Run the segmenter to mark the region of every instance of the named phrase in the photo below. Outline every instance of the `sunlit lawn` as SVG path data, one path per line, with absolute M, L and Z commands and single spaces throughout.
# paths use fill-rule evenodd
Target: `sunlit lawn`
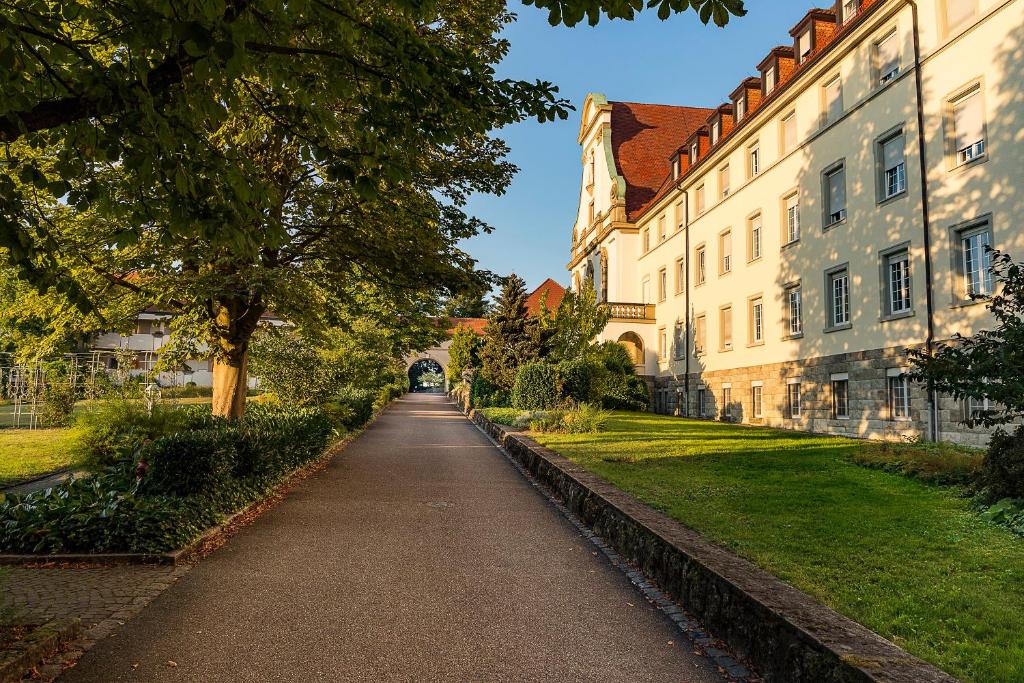
M 1024 681 L 1024 540 L 982 520 L 955 490 L 927 485 L 905 477 L 855 465 L 848 457 L 864 443 L 857 441 L 644 414 L 616 413 L 604 433 L 583 435 L 533 434 L 534 438 L 710 538 L 721 543 L 917 655 L 966 680 L 981 683 Z
M 71 429 L 0 429 L 0 485 L 6 485 L 39 476 L 58 469 L 69 467 L 79 464 L 80 456 L 76 451 Z

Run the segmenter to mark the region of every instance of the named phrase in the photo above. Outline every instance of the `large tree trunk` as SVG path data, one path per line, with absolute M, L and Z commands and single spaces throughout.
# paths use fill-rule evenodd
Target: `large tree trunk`
M 214 346 L 216 350 L 213 363 L 213 415 L 230 419 L 238 419 L 244 416 L 248 383 L 247 370 L 250 340 L 265 309 L 260 303 L 261 299 L 258 295 L 249 299 L 231 298 L 218 301 L 215 305 L 215 335 Z

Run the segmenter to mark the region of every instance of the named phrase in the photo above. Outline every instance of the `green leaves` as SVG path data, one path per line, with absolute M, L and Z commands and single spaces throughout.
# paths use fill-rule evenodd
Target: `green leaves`
M 645 8 L 657 8 L 657 16 L 662 20 L 666 20 L 673 14 L 685 12 L 692 9 L 696 11 L 701 21 L 706 24 L 713 20 L 718 27 L 725 27 L 732 16 L 741 17 L 747 14 L 742 0 L 647 0 L 646 6 L 644 0 L 523 0 L 524 4 L 548 10 L 548 21 L 552 26 L 561 25 L 573 27 L 585 18 L 590 26 L 597 25 L 602 16 L 612 19 L 633 20 L 638 12 Z

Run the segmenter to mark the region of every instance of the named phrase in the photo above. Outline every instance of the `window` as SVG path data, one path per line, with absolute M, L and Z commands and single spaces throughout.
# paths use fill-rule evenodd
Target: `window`
M 658 239 L 659 243 L 664 242 L 667 236 L 666 229 L 666 218 L 663 214 L 658 220 Z
M 684 201 L 680 200 L 675 205 L 675 212 L 674 216 L 675 220 L 675 227 L 676 231 L 681 230 L 684 226 L 685 219 L 684 208 Z
M 595 201 L 590 201 L 588 209 L 588 227 L 594 224 L 595 217 Z
M 850 417 L 849 408 L 849 382 L 847 373 L 831 375 L 832 413 L 832 419 L 847 419 Z
M 762 255 L 762 219 L 760 213 L 748 220 L 748 261 L 754 261 L 760 259 Z
M 694 142 L 691 146 L 690 151 L 690 159 L 691 165 L 695 165 L 699 159 L 699 147 L 698 142 Z
M 675 260 L 675 293 L 680 294 L 684 292 L 686 279 L 685 264 L 683 256 Z
M 752 383 L 751 391 L 752 415 L 755 418 L 764 418 L 763 405 L 763 384 L 759 381 Z
M 696 283 L 698 285 L 704 284 L 706 280 L 706 250 L 703 245 L 696 248 L 695 253 L 695 259 L 697 264 Z
M 712 145 L 716 144 L 719 140 L 721 127 L 720 122 L 716 120 L 711 127 L 711 143 Z
M 775 68 L 774 65 L 768 69 L 764 73 L 765 95 L 771 94 L 774 91 L 776 83 L 775 72 Z
M 665 360 L 667 357 L 667 336 L 665 327 L 661 327 L 658 331 L 658 356 L 659 360 Z
M 952 111 L 954 164 L 958 166 L 970 162 L 983 156 L 986 151 L 983 110 L 980 87 L 976 86 L 966 93 L 958 97 L 951 102 Z
M 760 296 L 751 300 L 750 305 L 749 319 L 750 339 L 750 344 L 759 344 L 763 343 L 764 333 L 764 309 L 763 300 Z
M 786 319 L 789 336 L 794 337 L 802 334 L 802 288 L 798 285 L 794 285 L 787 288 L 785 292 L 786 296 Z
M 720 309 L 720 351 L 727 351 L 733 349 L 732 336 L 732 310 L 731 306 L 726 306 Z
M 649 228 L 644 228 L 642 232 L 641 238 L 641 242 L 642 252 L 646 253 L 650 251 L 650 232 Z
M 704 353 L 706 348 L 706 315 L 700 315 L 695 317 L 694 321 L 695 327 L 695 340 L 695 353 L 700 354 Z
M 665 268 L 661 268 L 658 272 L 658 302 L 664 302 L 667 297 L 667 272 Z
M 746 100 L 745 96 L 741 96 L 735 100 L 735 118 L 737 122 L 743 119 L 746 112 Z
M 842 87 L 841 77 L 837 76 L 822 86 L 822 92 L 824 111 L 824 120 L 826 124 L 834 123 L 842 116 L 843 112 Z
M 812 51 L 812 32 L 809 28 L 799 36 L 797 40 L 797 60 L 802 63 L 804 61 L 809 57 Z
M 782 154 L 786 154 L 795 149 L 797 142 L 796 113 L 792 112 L 781 120 L 781 150 Z
M 719 169 L 719 185 L 722 199 L 728 197 L 730 190 L 730 167 L 727 165 Z
M 905 141 L 904 135 L 902 131 L 880 143 L 879 148 L 881 159 L 881 194 L 883 200 L 891 198 L 905 192 L 906 186 Z
M 722 392 L 723 418 L 730 421 L 734 416 L 734 407 L 732 401 L 732 388 L 730 383 L 726 383 L 722 385 Z
M 759 144 L 755 144 L 748 148 L 748 177 L 752 178 L 756 176 L 760 173 L 760 159 Z
M 708 392 L 706 387 L 700 386 L 697 390 L 698 413 L 700 417 L 708 417 L 710 410 L 710 406 L 708 400 Z
M 886 294 L 887 309 L 885 313 L 889 315 L 896 315 L 910 312 L 912 303 L 911 292 L 911 282 L 909 252 L 905 248 L 890 253 L 885 256 L 885 268 L 886 278 L 883 283 Z
M 887 372 L 888 401 L 891 420 L 910 420 L 910 415 L 908 381 L 907 377 L 900 368 L 889 368 Z
M 959 233 L 959 241 L 962 258 L 961 266 L 964 279 L 963 293 L 965 298 L 990 295 L 993 291 L 993 281 L 990 266 L 990 252 L 991 234 L 987 225 L 980 227 L 970 228 Z
M 732 246 L 731 231 L 724 231 L 719 238 L 720 266 L 720 275 L 730 273 L 732 268 Z
M 673 179 L 678 179 L 680 174 L 680 161 L 678 156 L 673 158 L 672 165 L 672 171 Z
M 650 277 L 643 277 L 641 285 L 641 291 L 642 303 L 647 304 L 651 303 L 650 281 Z
M 900 54 L 897 30 L 894 30 L 874 45 L 875 58 L 879 84 L 883 85 L 895 79 L 900 74 Z
M 945 0 L 945 13 L 944 18 L 947 31 L 957 28 L 975 16 L 977 11 L 977 0 Z
M 685 324 L 681 321 L 676 321 L 674 327 L 674 341 L 673 339 L 674 356 L 677 360 L 685 358 L 686 346 Z
M 860 6 L 860 0 L 843 0 L 842 7 L 842 22 L 845 23 L 853 19 L 858 13 Z
M 790 418 L 798 418 L 801 414 L 801 385 L 799 379 L 787 380 L 787 405 L 788 413 Z
M 964 400 L 964 419 L 972 421 L 978 420 L 990 411 L 994 410 L 994 407 L 988 398 L 979 398 L 969 397 Z
M 846 203 L 845 170 L 844 164 L 840 164 L 839 166 L 825 173 L 825 226 L 829 227 L 843 221 L 846 217 Z
M 850 324 L 850 282 L 848 269 L 844 266 L 827 273 L 829 309 L 829 314 L 828 326 L 833 328 Z
M 799 195 L 795 193 L 784 199 L 786 231 L 786 244 L 797 242 L 800 238 L 800 222 Z
M 595 154 L 593 150 L 589 153 L 588 174 L 587 181 L 588 185 L 594 185 L 596 177 Z
M 705 209 L 705 189 L 703 184 L 695 190 L 695 198 L 696 212 L 698 216 L 704 213 Z

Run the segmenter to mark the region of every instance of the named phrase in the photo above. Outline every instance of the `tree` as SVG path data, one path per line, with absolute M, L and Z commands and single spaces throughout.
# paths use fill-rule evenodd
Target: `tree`
M 171 217 L 164 239 L 185 243 L 198 238 L 220 245 L 260 250 L 245 227 L 272 212 L 275 193 L 254 182 L 226 145 L 210 144 L 209 132 L 219 126 L 248 99 L 300 144 L 302 159 L 318 161 L 333 179 L 346 182 L 364 199 L 375 198 L 387 184 L 413 181 L 419 170 L 414 148 L 444 149 L 469 135 L 485 136 L 491 129 L 529 117 L 545 120 L 567 117 L 566 103 L 550 83 L 495 79 L 493 65 L 507 52 L 508 44 L 494 36 L 513 17 L 503 0 L 455 0 L 424 3 L 405 0 L 69 0 L 22 0 L 0 8 L 0 142 L 25 144 L 6 149 L 4 174 L 0 176 L 0 243 L 19 270 L 41 289 L 57 284 L 83 309 L 92 305 L 88 295 L 44 246 L 51 227 L 30 211 L 37 195 L 64 200 L 77 209 L 108 209 L 132 200 L 136 218 L 112 246 L 123 246 L 138 238 L 135 226 Z M 642 0 L 526 0 L 549 11 L 551 21 L 572 24 L 585 14 L 593 24 L 600 15 L 630 19 L 643 5 Z M 661 17 L 694 7 L 705 23 L 712 18 L 719 24 L 743 12 L 741 0 L 653 0 Z M 126 181 L 126 195 L 96 179 L 97 170 L 116 163 Z M 42 166 L 26 149 L 51 148 L 52 162 Z M 168 197 L 166 207 L 143 200 L 157 187 Z
M 489 304 L 486 297 L 490 290 L 489 282 L 481 282 L 479 286 L 447 300 L 444 305 L 444 315 L 454 318 L 485 318 L 489 311 Z
M 482 343 L 481 338 L 469 328 L 458 326 L 452 334 L 451 344 L 449 348 L 449 361 L 447 372 L 449 384 L 453 386 L 461 380 L 463 372 L 479 365 L 479 353 Z
M 483 345 L 479 353 L 482 377 L 505 391 L 511 391 L 514 385 L 517 372 L 520 366 L 541 357 L 543 349 L 539 321 L 528 314 L 526 303 L 527 297 L 524 281 L 513 273 L 504 282 L 500 296 L 496 300 L 485 331 Z
M 556 361 L 583 358 L 592 355 L 591 351 L 597 348 L 597 338 L 606 326 L 610 318 L 610 313 L 607 307 L 599 304 L 592 276 L 588 275 L 584 281 L 579 291 L 571 290 L 565 294 L 555 314 L 554 321 L 555 330 L 552 340 L 552 356 Z
M 925 350 L 914 350 L 909 353 L 915 369 L 909 374 L 913 380 L 926 382 L 930 390 L 948 394 L 959 400 L 973 399 L 980 406 L 987 400 L 988 407 L 973 414 L 967 413 L 963 421 L 970 426 L 980 425 L 986 427 L 1007 424 L 1024 418 L 1024 265 L 1014 262 L 1009 255 L 993 250 L 990 254 L 990 268 L 998 293 L 989 299 L 987 307 L 996 321 L 995 329 L 979 331 L 969 338 L 956 334 L 951 344 L 943 346 L 932 354 Z

